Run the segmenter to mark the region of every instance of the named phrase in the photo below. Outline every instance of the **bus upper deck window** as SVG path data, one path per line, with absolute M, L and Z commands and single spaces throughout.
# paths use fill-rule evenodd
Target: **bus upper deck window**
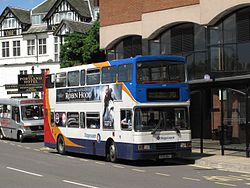
M 68 86 L 78 86 L 79 84 L 79 71 L 72 71 L 68 72 Z
M 118 81 L 121 82 L 128 82 L 132 81 L 132 64 L 121 64 L 123 65 L 119 65 L 118 68 Z
M 66 85 L 66 72 L 60 72 L 62 73 L 57 73 L 56 76 L 56 87 L 65 87 Z
M 87 78 L 86 83 L 87 81 L 87 85 L 92 85 L 101 83 L 100 82 L 100 69 L 88 69 L 87 72 L 86 76 Z
M 116 76 L 117 70 L 116 66 L 112 66 L 110 67 L 103 67 L 102 70 L 102 82 L 103 84 L 110 83 L 115 83 L 116 81 Z

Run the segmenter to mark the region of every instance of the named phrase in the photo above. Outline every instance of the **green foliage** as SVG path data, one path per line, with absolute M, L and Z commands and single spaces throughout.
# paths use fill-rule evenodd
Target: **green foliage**
M 97 19 L 91 26 L 87 31 L 87 32 L 83 34 L 77 33 L 72 33 L 65 37 L 65 43 L 61 48 L 60 57 L 61 63 L 61 67 L 68 67 L 82 64 L 86 64 L 90 63 L 97 62 L 105 61 L 105 56 L 104 52 L 99 49 L 99 29 L 100 27 L 99 22 Z

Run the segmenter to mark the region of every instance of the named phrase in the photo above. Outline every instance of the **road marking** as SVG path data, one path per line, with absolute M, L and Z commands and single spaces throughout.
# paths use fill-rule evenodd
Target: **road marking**
M 94 162 L 97 164 L 101 165 L 105 165 L 105 163 L 103 162 Z
M 222 182 L 227 182 L 238 181 L 242 181 L 243 177 L 233 176 L 234 177 L 230 176 L 203 176 L 206 180 L 210 181 L 219 182 L 217 181 Z
M 25 149 L 32 149 L 29 147 L 25 147 Z
M 5 143 L 9 143 L 7 141 L 3 141 Z
M 79 183 L 66 180 L 63 180 L 63 182 L 76 185 L 89 188 L 100 188 L 95 186 Z
M 210 169 L 211 170 L 215 168 L 203 166 L 197 165 L 188 165 L 188 166 L 200 168 L 205 169 Z
M 34 149 L 34 151 L 41 151 L 38 149 Z
M 70 159 L 75 159 L 75 157 L 69 156 L 66 157 Z
M 26 171 L 14 168 L 10 167 L 6 167 L 7 169 L 15 171 L 20 172 L 31 175 L 41 177 L 43 177 L 43 175 L 38 174 Z
M 246 183 L 246 185 L 250 185 L 250 183 Z
M 15 146 L 15 144 L 14 143 L 10 143 L 10 145 Z
M 80 159 L 80 161 L 88 162 L 90 160 L 84 159 Z
M 169 174 L 159 173 L 155 173 L 156 175 L 165 176 L 169 177 L 170 175 Z
M 229 186 L 233 187 L 237 186 L 237 185 L 225 183 L 217 182 L 213 182 L 216 184 L 227 186 Z
M 186 180 L 197 181 L 202 181 L 199 179 L 191 178 L 185 177 L 182 178 Z
M 118 165 L 111 165 L 116 168 L 124 169 L 125 167 Z
M 16 145 L 21 148 L 24 146 L 20 145 Z
M 145 172 L 145 170 L 137 169 L 132 169 L 133 171 L 140 172 Z

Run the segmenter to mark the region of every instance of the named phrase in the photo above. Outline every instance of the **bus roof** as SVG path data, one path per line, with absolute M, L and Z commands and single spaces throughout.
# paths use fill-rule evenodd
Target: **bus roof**
M 111 65 L 118 64 L 116 65 L 127 63 L 137 62 L 140 61 L 140 62 L 147 61 L 176 61 L 185 63 L 186 58 L 182 56 L 170 55 L 166 55 L 150 56 L 140 56 L 142 55 L 134 57 L 132 58 L 131 56 L 131 58 L 115 60 L 111 60 L 110 63 Z
M 0 104 L 18 105 L 27 104 L 42 104 L 43 102 L 43 100 L 41 99 L 37 99 L 21 98 L 0 98 Z

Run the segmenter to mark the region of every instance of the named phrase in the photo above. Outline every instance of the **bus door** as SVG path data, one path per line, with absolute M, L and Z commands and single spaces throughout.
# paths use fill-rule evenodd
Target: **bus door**
M 9 105 L 3 104 L 5 105 L 1 105 L 1 111 L 0 115 L 1 121 L 1 125 L 2 131 L 5 137 L 10 138 L 11 138 L 11 131 L 12 133 L 11 124 L 10 117 L 11 113 L 10 108 L 11 110 L 11 105 Z
M 17 136 L 17 133 L 19 129 L 22 126 L 20 120 L 20 112 L 19 107 L 13 106 L 12 105 L 11 120 L 10 118 L 11 126 L 11 138 L 15 138 L 16 140 Z

